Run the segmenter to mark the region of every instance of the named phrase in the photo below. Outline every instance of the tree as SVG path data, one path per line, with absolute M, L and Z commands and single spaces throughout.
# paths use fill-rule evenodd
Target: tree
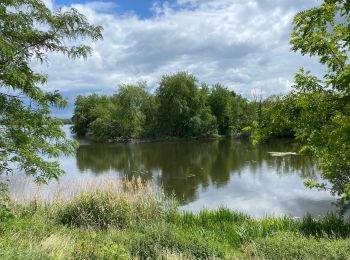
M 73 125 L 72 129 L 78 136 L 83 137 L 87 135 L 91 135 L 96 141 L 104 141 L 109 138 L 112 130 L 112 114 L 114 109 L 114 105 L 110 97 L 102 95 L 98 95 L 94 93 L 94 94 L 87 96 L 77 96 L 75 103 L 75 107 L 73 117 L 72 116 Z
M 350 207 L 350 66 L 349 62 L 350 40 L 350 8 L 349 1 L 341 0 L 325 0 L 320 6 L 300 13 L 294 18 L 294 27 L 291 37 L 292 51 L 299 51 L 304 55 L 317 56 L 326 69 L 322 80 L 314 76 L 309 72 L 302 69 L 296 74 L 294 90 L 282 99 L 280 106 L 271 110 L 273 120 L 287 123 L 279 126 L 289 126 L 302 145 L 300 152 L 308 152 L 320 159 L 322 176 L 329 183 L 317 183 L 311 180 L 305 183 L 310 187 L 315 187 L 321 189 L 327 189 L 339 197 L 338 204 L 343 211 Z
M 263 100 L 259 101 L 255 104 L 255 109 L 258 108 L 255 118 L 251 122 L 253 129 L 251 135 L 254 144 L 259 143 L 271 137 L 287 137 L 291 138 L 295 137 L 295 131 L 293 118 L 295 119 L 296 114 L 298 110 L 297 106 L 293 99 L 288 96 L 281 96 L 273 95 Z
M 208 109 L 206 102 L 206 98 L 201 91 L 197 83 L 197 79 L 192 75 L 185 72 L 181 72 L 171 75 L 167 75 L 162 77 L 156 96 L 159 103 L 159 116 L 158 120 L 160 129 L 164 135 L 183 137 L 189 137 L 204 134 L 208 134 L 207 131 L 216 127 L 210 127 L 210 125 L 215 125 L 215 120 Z
M 116 105 L 116 110 L 113 115 L 113 124 L 116 129 L 117 136 L 127 138 L 138 138 L 145 130 L 145 126 L 146 122 L 150 122 L 152 115 L 148 113 L 146 115 L 146 110 L 150 110 L 153 111 L 152 106 L 152 102 L 150 94 L 145 91 L 145 83 L 139 83 L 135 85 L 122 85 L 120 86 L 117 94 L 113 98 L 114 102 Z
M 209 102 L 211 110 L 214 116 L 216 117 L 217 121 L 219 134 L 224 135 L 229 135 L 231 131 L 230 126 L 230 111 L 232 100 L 232 94 L 228 89 L 223 86 L 219 84 L 215 84 L 212 88 L 211 92 L 209 96 Z
M 62 121 L 52 118 L 50 107 L 64 107 L 67 103 L 58 91 L 48 92 L 39 87 L 46 83 L 48 77 L 32 70 L 29 63 L 35 60 L 42 62 L 47 61 L 47 54 L 51 52 L 61 53 L 73 59 L 81 57 L 87 58 L 91 51 L 91 47 L 84 45 L 73 45 L 74 40 L 88 38 L 95 41 L 102 38 L 102 28 L 90 25 L 84 16 L 73 9 L 51 12 L 41 0 L 1 0 L 0 5 L 0 135 L 0 174 L 10 173 L 17 169 L 35 177 L 38 182 L 46 182 L 52 178 L 58 178 L 63 172 L 60 168 L 58 163 L 44 158 L 57 157 L 61 154 L 72 154 L 75 150 L 76 144 L 66 139 L 65 135 L 61 129 Z
M 240 133 L 243 127 L 247 126 L 249 124 L 247 111 L 248 105 L 248 101 L 235 93 L 234 91 L 231 91 L 224 86 L 220 84 L 215 84 L 212 88 L 211 92 L 209 96 L 209 102 L 212 113 L 216 117 L 218 126 L 219 134 L 229 136 Z
M 317 8 L 311 9 L 298 14 L 294 20 L 294 28 L 291 38 L 292 49 L 306 55 L 317 56 L 319 61 L 327 68 L 322 81 L 302 69 L 296 76 L 296 83 L 294 95 L 296 101 L 301 108 L 308 111 L 306 116 L 302 114 L 296 120 L 298 130 L 297 134 L 308 146 L 308 150 L 321 159 L 322 176 L 330 182 L 330 186 L 324 183 L 319 184 L 311 182 L 307 183 L 312 187 L 325 188 L 340 197 L 339 204 L 344 210 L 350 207 L 350 66 L 349 62 L 350 38 L 350 6 L 347 0 L 326 0 Z

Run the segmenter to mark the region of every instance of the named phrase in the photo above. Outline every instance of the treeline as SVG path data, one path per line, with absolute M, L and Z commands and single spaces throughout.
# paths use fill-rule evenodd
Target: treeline
M 76 100 L 73 120 L 73 131 L 79 136 L 92 135 L 97 141 L 116 140 L 125 140 L 135 138 L 184 137 L 207 137 L 219 135 L 233 136 L 241 134 L 244 127 L 249 126 L 252 122 L 260 120 L 262 103 L 258 102 L 251 102 L 220 84 L 210 87 L 204 83 L 199 84 L 197 78 L 187 72 L 182 72 L 163 76 L 154 95 L 146 91 L 146 83 L 121 85 L 116 94 L 109 96 L 93 94 L 88 96 L 78 96 Z

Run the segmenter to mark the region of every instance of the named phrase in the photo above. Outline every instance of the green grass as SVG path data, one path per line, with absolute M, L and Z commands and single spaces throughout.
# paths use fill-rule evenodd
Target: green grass
M 215 210 L 203 210 L 197 214 L 179 211 L 173 201 L 149 192 L 129 191 L 116 193 L 109 191 L 95 192 L 80 195 L 71 200 L 46 203 L 42 202 L 33 202 L 25 204 L 17 204 L 9 202 L 2 208 L 0 230 L 0 259 L 350 259 L 350 219 L 342 219 L 333 214 L 320 218 L 308 216 L 301 220 L 296 220 L 288 217 L 255 219 L 249 216 L 222 208 Z

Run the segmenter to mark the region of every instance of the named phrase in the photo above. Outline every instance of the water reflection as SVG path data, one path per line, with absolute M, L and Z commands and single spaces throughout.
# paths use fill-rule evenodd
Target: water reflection
M 233 176 L 247 174 L 252 178 L 259 174 L 276 174 L 274 176 L 297 175 L 303 178 L 316 178 L 317 169 L 311 159 L 307 157 L 297 156 L 273 157 L 267 153 L 271 151 L 281 152 L 293 150 L 293 143 L 288 140 L 277 140 L 263 145 L 255 149 L 249 142 L 226 140 L 219 141 L 202 141 L 135 144 L 102 144 L 80 145 L 76 156 L 77 166 L 80 172 L 88 171 L 97 174 L 101 174 L 113 171 L 124 177 L 141 176 L 146 180 L 152 179 L 164 187 L 165 192 L 169 195 L 173 193 L 184 204 L 197 200 L 199 188 L 213 187 L 217 189 L 226 186 Z
M 175 195 L 185 210 L 197 211 L 204 207 L 209 208 L 215 208 L 221 205 L 256 216 L 262 216 L 268 214 L 288 214 L 301 217 L 308 212 L 316 214 L 323 214 L 335 208 L 330 204 L 335 200 L 326 192 L 306 189 L 303 183 L 304 179 L 309 178 L 318 179 L 319 177 L 315 161 L 311 157 L 290 155 L 283 157 L 273 157 L 267 152 L 287 152 L 296 150 L 296 145 L 292 140 L 279 139 L 254 147 L 247 141 L 230 140 L 210 141 L 170 142 L 135 144 L 93 144 L 80 139 L 81 144 L 75 157 L 61 158 L 61 164 L 67 175 L 62 179 L 78 181 L 84 178 L 102 177 L 106 175 L 124 177 L 140 176 L 145 180 L 151 180 L 156 184 L 162 187 L 167 195 Z M 66 125 L 65 129 L 68 134 L 70 129 Z

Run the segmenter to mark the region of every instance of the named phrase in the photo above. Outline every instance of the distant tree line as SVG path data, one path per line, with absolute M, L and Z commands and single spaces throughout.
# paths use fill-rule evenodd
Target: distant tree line
M 258 107 L 257 102 L 251 102 L 220 84 L 216 84 L 210 88 L 205 83 L 199 84 L 197 78 L 186 72 L 180 72 L 175 74 L 163 76 L 154 95 L 146 91 L 146 83 L 129 84 L 120 86 L 116 94 L 109 96 L 93 94 L 88 96 L 78 96 L 75 102 L 73 121 L 73 131 L 79 136 L 91 135 L 96 141 L 117 140 L 125 140 L 133 138 L 185 137 L 207 137 L 219 135 L 226 135 L 231 136 L 241 134 L 243 128 L 256 119 Z

